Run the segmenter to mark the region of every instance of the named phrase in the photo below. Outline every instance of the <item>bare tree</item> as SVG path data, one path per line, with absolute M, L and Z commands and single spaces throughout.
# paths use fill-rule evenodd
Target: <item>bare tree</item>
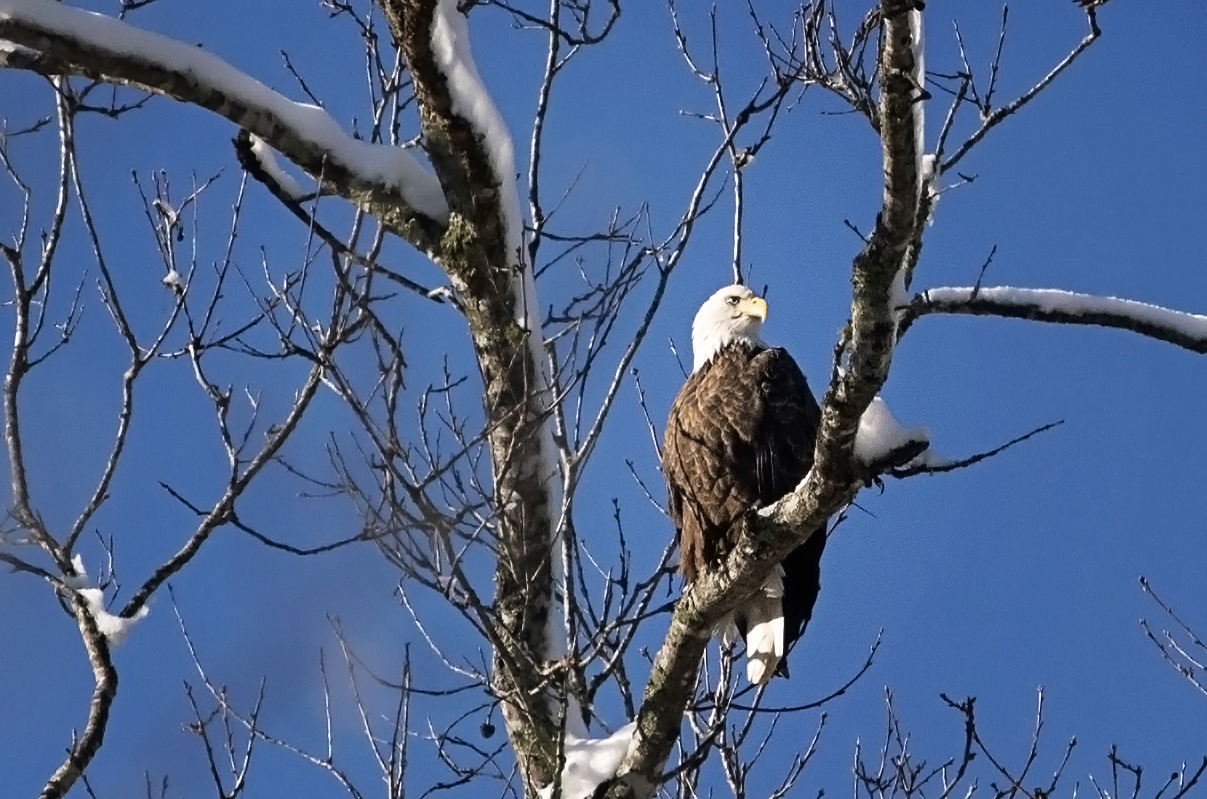
M 427 0 L 326 1 L 323 7 L 362 42 L 370 115 L 350 135 L 325 111 L 300 70 L 286 64 L 313 105 L 293 102 L 200 48 L 155 37 L 126 22 L 47 2 L 0 0 L 0 65 L 42 75 L 53 89 L 55 116 L 6 133 L 0 155 L 23 203 L 2 250 L 12 273 L 15 335 L 4 393 L 12 497 L 0 561 L 47 580 L 80 629 L 95 681 L 86 723 L 41 795 L 61 797 L 84 778 L 101 744 L 118 683 L 110 649 L 145 612 L 148 601 L 223 528 L 238 529 L 272 547 L 307 555 L 355 541 L 373 541 L 403 576 L 399 592 L 423 639 L 461 686 L 445 692 L 416 684 L 409 657 L 397 680 L 375 675 L 336 626 L 367 742 L 390 797 L 405 795 L 407 766 L 416 738 L 434 750 L 448 772 L 428 793 L 497 780 L 496 794 L 648 797 L 673 782 L 679 796 L 695 796 L 710 757 L 737 798 L 781 715 L 813 707 L 770 708 L 731 678 L 732 652 L 706 656 L 712 628 L 813 531 L 841 519 L 860 491 L 888 474 L 903 477 L 971 465 L 922 459 L 912 445 L 869 464 L 854 455 L 859 422 L 888 379 L 897 342 L 924 315 L 975 314 L 1123 328 L 1197 352 L 1207 351 L 1203 318 L 1135 302 L 1038 289 L 915 287 L 915 269 L 941 193 L 968 178 L 957 171 L 969 153 L 1061 76 L 1102 35 L 1096 3 L 1083 3 L 1087 33 L 1032 86 L 1004 104 L 997 101 L 1001 44 L 986 77 L 962 59 L 945 73 L 924 69 L 920 1 L 882 0 L 849 29 L 840 26 L 833 4 L 813 3 L 780 20 L 750 3 L 751 45 L 766 65 L 763 78 L 745 92 L 724 73 L 716 9 L 700 45 L 681 16 L 702 12 L 671 4 L 670 27 L 687 68 L 713 95 L 712 144 L 671 223 L 638 204 L 589 233 L 561 229 L 545 166 L 550 113 L 566 68 L 621 25 L 620 0 L 527 2 Z M 725 566 L 673 597 L 673 545 L 654 562 L 633 562 L 617 507 L 615 558 L 603 557 L 577 533 L 575 505 L 587 466 L 623 390 L 642 388 L 631 369 L 702 217 L 720 207 L 732 210 L 732 273 L 743 279 L 744 170 L 767 145 L 801 94 L 825 91 L 866 121 L 881 143 L 884 182 L 880 207 L 853 263 L 850 318 L 834 345 L 813 469 L 790 496 L 748 515 Z M 198 255 L 196 208 L 212 183 L 196 180 L 182 196 L 162 174 L 138 181 L 163 268 L 160 290 L 173 299 L 158 325 L 143 329 L 124 311 L 127 288 L 92 214 L 80 171 L 76 126 L 81 116 L 135 114 L 155 94 L 196 106 L 235 124 L 234 156 L 297 221 L 308 246 L 303 264 L 283 270 L 266 259 L 255 275 L 234 257 L 247 182 L 240 185 L 223 254 Z M 112 491 L 145 373 L 186 362 L 211 411 L 227 466 L 220 490 L 201 500 L 191 486 L 162 486 L 197 522 L 180 547 L 144 575 L 114 613 L 104 599 L 115 570 L 89 576 L 79 543 Z M 30 484 L 22 398 L 24 380 L 73 340 L 86 288 L 59 252 L 73 202 L 99 278 L 99 292 L 127 356 L 113 442 L 88 500 L 69 524 L 51 525 Z M 310 750 L 265 725 L 259 701 L 240 708 L 203 668 L 202 686 L 187 693 L 219 795 L 239 796 L 258 745 L 283 747 L 326 771 L 353 797 L 369 793 L 335 755 L 329 721 L 326 752 Z M 263 532 L 240 517 L 240 502 L 268 466 L 353 502 L 363 526 L 357 535 L 309 549 Z M 1064 766 L 1043 789 L 1024 789 L 1034 755 L 1019 772 L 996 762 L 977 732 L 971 699 L 948 703 L 965 719 L 966 745 L 951 774 L 914 762 L 890 702 L 889 732 L 877 767 L 856 757 L 856 789 L 872 797 L 967 791 L 966 768 L 979 751 L 1006 782 L 999 795 L 1052 793 Z M 510 133 L 473 63 L 465 15 L 498 14 L 543 36 L 543 64 L 530 128 Z M 437 378 L 419 390 L 410 373 L 414 347 L 447 347 L 404 330 L 408 309 L 442 305 L 473 352 L 477 371 L 444 360 Z M 319 476 L 296 464 L 283 448 L 308 417 L 320 388 L 333 392 L 357 429 L 326 440 L 329 472 Z M 57 130 L 60 175 L 47 221 L 10 147 Z M 453 646 L 424 622 L 434 597 L 470 626 L 488 655 Z M 787 795 L 815 754 L 820 725 L 788 765 L 773 796 Z M 440 268 L 439 286 L 391 254 L 398 239 Z M 436 724 L 413 713 L 416 701 L 450 702 L 460 714 Z M 591 735 L 604 701 L 621 706 L 629 725 Z M 947 103 L 934 145 L 925 140 L 924 110 Z M 385 716 L 366 696 L 370 685 L 392 692 Z M 1168 783 L 1178 797 L 1198 781 L 1202 767 Z M 273 370 L 256 391 L 231 387 L 256 382 L 241 370 Z M 477 743 L 458 729 L 486 713 Z M 517 181 L 518 141 L 527 141 L 526 173 Z M 508 744 L 491 741 L 497 709 Z M 645 417 L 656 449 L 662 420 Z M 145 3 L 121 3 L 122 18 Z M 642 483 L 656 505 L 662 489 Z

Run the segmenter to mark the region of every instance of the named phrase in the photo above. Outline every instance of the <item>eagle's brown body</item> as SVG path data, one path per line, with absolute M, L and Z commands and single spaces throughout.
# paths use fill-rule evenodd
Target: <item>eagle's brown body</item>
M 751 509 L 767 506 L 794 489 L 811 467 L 820 410 L 799 367 L 784 350 L 746 342 L 729 343 L 689 377 L 672 406 L 665 435 L 662 466 L 667 482 L 670 513 L 677 529 L 680 545 L 680 570 L 688 583 L 726 558 L 734 543 L 734 523 Z M 825 543 L 825 529 L 817 531 L 784 560 L 783 599 L 785 654 L 807 624 L 819 591 L 819 565 Z M 745 622 L 740 608 L 735 621 L 745 635 Z M 786 674 L 786 663 L 780 662 L 779 671 Z

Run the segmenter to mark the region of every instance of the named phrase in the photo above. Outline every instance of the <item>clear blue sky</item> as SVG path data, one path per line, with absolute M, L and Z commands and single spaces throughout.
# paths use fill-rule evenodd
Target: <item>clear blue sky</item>
M 1063 788 L 1107 774 L 1109 745 L 1158 776 L 1207 754 L 1207 701 L 1164 664 L 1138 628 L 1140 616 L 1164 625 L 1136 582 L 1140 573 L 1207 633 L 1205 464 L 1207 364 L 1202 357 L 1126 333 L 981 318 L 927 318 L 914 325 L 899 348 L 885 395 L 903 423 L 927 425 L 936 449 L 953 458 L 988 449 L 1044 423 L 1063 418 L 1064 426 L 957 474 L 889 483 L 883 496 L 868 491 L 828 545 L 815 617 L 793 660 L 793 679 L 774 683 L 767 701 L 793 705 L 825 694 L 853 674 L 881 628 L 885 642 L 871 672 L 833 705 L 817 762 L 802 778 L 800 796 L 848 790 L 854 741 L 880 742 L 887 685 L 919 751 L 934 765 L 957 753 L 963 727 L 937 696 L 977 696 L 983 737 L 1014 767 L 1028 751 L 1037 686 L 1047 686 L 1047 737 L 1035 784 L 1045 783 L 1072 735 L 1080 740 Z M 960 166 L 977 181 L 941 198 L 914 286 L 971 285 L 992 246 L 998 249 L 985 283 L 1079 290 L 1207 313 L 1205 135 L 1207 6 L 1115 0 L 1099 12 L 1105 36 L 1040 98 L 994 132 Z M 384 675 L 396 674 L 403 645 L 413 640 L 422 687 L 456 684 L 431 659 L 392 593 L 398 574 L 369 546 L 304 560 L 267 550 L 237 532 L 222 531 L 173 583 L 177 601 L 213 677 L 246 706 L 267 679 L 266 727 L 316 751 L 324 747 L 318 652 L 326 650 L 336 697 L 339 752 L 365 788 L 376 789 L 326 615 L 339 615 L 357 652 Z M 597 228 L 613 208 L 649 203 L 656 237 L 677 218 L 717 131 L 679 111 L 711 111 L 711 97 L 678 59 L 663 5 L 633 2 L 608 43 L 582 56 L 555 97 L 546 167 L 545 197 L 557 196 L 585 169 L 563 212 L 564 231 Z M 879 146 L 867 124 L 811 90 L 747 173 L 746 255 L 755 286 L 770 285 L 766 340 L 792 350 L 820 394 L 836 335 L 848 315 L 850 260 L 861 244 L 842 221 L 870 229 L 879 200 Z M 135 318 L 148 330 L 172 304 L 130 174 L 167 170 L 180 197 L 192 178 L 223 174 L 203 198 L 200 263 L 220 259 L 240 175 L 229 142 L 235 129 L 206 112 L 158 98 L 119 122 L 92 117 L 81 125 L 82 163 L 107 252 Z M 33 796 L 60 761 L 72 728 L 83 724 L 91 680 L 77 632 L 47 587 L 28 575 L 0 575 L 0 779 L 8 796 Z M 160 479 L 207 499 L 220 487 L 222 453 L 186 362 L 160 363 L 141 393 L 131 452 L 95 528 L 116 541 L 119 573 L 131 587 L 186 537 L 192 521 L 157 486 Z M 31 380 L 24 407 L 35 499 L 50 525 L 66 524 L 89 493 L 112 434 L 122 354 L 90 273 L 83 278 L 86 309 L 76 343 Z M 283 48 L 338 120 L 367 117 L 359 44 L 349 26 L 328 21 L 319 4 L 209 3 L 160 2 L 131 16 L 134 23 L 207 48 L 287 95 L 303 100 L 281 62 Z M 109 735 L 89 777 L 102 798 L 141 795 L 143 772 L 171 778 L 170 796 L 208 796 L 200 744 L 181 727 L 191 719 L 181 681 L 197 682 L 166 592 L 114 657 L 122 677 Z M 612 538 L 611 498 L 619 499 L 637 562 L 650 564 L 672 532 L 628 474 L 627 458 L 650 485 L 661 483 L 632 389 L 624 391 L 576 505 L 579 534 L 606 552 Z M 667 340 L 687 352 L 690 320 L 702 299 L 729 279 L 730 221 L 723 206 L 698 231 L 637 365 L 655 421 L 661 424 L 682 379 Z M 481 7 L 470 20 L 479 69 L 513 131 L 523 169 L 544 37 L 514 30 L 500 11 Z M 998 95 L 1005 102 L 1034 83 L 1085 33 L 1085 18 L 1073 3 L 1028 0 L 1013 4 Z M 296 484 L 277 474 L 251 496 L 243 514 L 267 532 L 303 546 L 355 533 L 356 517 L 341 500 L 298 499 Z M 252 185 L 237 260 L 256 276 L 262 253 L 278 272 L 300 265 L 306 231 Z M 990 61 L 1001 10 L 990 3 L 928 2 L 928 69 L 957 70 L 950 21 L 957 13 L 975 67 Z M 457 370 L 475 374 L 453 313 L 407 300 L 395 304 L 412 349 L 414 389 L 436 379 L 431 351 L 450 349 Z M 318 797 L 344 795 L 320 770 L 264 747 L 248 795 Z M 742 6 L 722 6 L 724 63 L 738 98 L 753 85 L 761 57 Z M 0 74 L 0 115 L 15 129 L 51 112 L 50 88 L 29 75 Z M 288 454 L 313 469 L 324 468 L 327 430 L 345 435 L 354 424 L 327 393 Z M 45 213 L 55 141 L 45 136 L 8 145 Z M 288 371 L 243 367 L 231 359 L 219 381 L 263 386 L 272 408 L 289 399 Z M 475 658 L 479 643 L 426 597 L 444 643 Z M 397 268 L 434 285 L 438 272 L 397 243 L 387 250 Z M 805 745 L 817 716 L 782 722 L 773 747 Z M 92 264 L 79 240 L 63 254 L 64 289 Z M 442 776 L 419 740 L 412 751 L 416 788 Z M 17 226 L 17 195 L 0 187 L 0 231 Z M 574 284 L 568 267 L 540 286 L 547 301 Z M 694 44 L 703 48 L 704 12 L 683 4 Z M 938 93 L 928 108 L 930 145 L 946 105 Z M 757 786 L 778 781 L 784 760 L 755 773 Z M 792 4 L 773 2 L 766 17 L 787 25 Z M 842 1 L 838 13 L 849 27 L 863 5 Z M 102 553 L 89 538 L 84 555 L 94 573 Z M 331 201 L 327 220 L 346 217 Z

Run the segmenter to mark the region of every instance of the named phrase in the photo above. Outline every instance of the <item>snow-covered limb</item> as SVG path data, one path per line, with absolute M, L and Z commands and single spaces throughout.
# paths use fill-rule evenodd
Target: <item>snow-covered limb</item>
M 915 470 L 921 473 L 931 473 L 948 470 L 957 466 L 958 462 L 938 454 L 929 447 L 903 467 L 903 470 Z M 899 476 L 894 469 L 893 476 Z
M 71 562 L 75 573 L 74 575 L 67 575 L 62 578 L 64 584 L 69 588 L 77 590 L 87 588 L 91 586 L 81 555 L 77 553 L 73 557 Z
M 63 583 L 79 595 L 96 623 L 98 631 L 114 646 L 121 644 L 133 626 L 147 615 L 149 609 L 145 604 L 132 616 L 127 618 L 109 613 L 106 607 L 103 590 L 93 585 L 88 578 L 81 555 L 77 554 L 71 562 L 76 573 L 63 578 Z
M 937 185 L 939 164 L 937 154 L 926 154 L 921 156 L 919 170 L 920 200 L 924 194 L 927 200 L 927 224 L 933 223 L 935 206 L 940 196 L 940 191 Z
M 439 286 L 428 291 L 426 295 L 428 298 L 450 303 L 456 305 L 459 301 L 454 290 L 449 286 Z
M 589 799 L 598 786 L 615 775 L 636 729 L 636 722 L 630 722 L 619 729 L 609 737 L 600 739 L 583 738 L 567 733 L 565 737 L 565 764 L 562 771 L 560 793 L 563 799 Z M 553 785 L 538 790 L 538 795 L 546 799 L 552 796 Z
M 397 194 L 420 215 L 439 222 L 448 221 L 448 208 L 436 177 L 406 149 L 360 141 L 347 134 L 324 109 L 308 104 L 293 102 L 206 51 L 130 25 L 110 17 L 43 0 L 0 0 L 0 38 L 30 49 L 80 71 L 103 74 L 107 80 L 123 83 L 208 108 L 259 136 L 312 175 L 340 173 L 364 191 L 381 190 Z
M 884 175 L 883 202 L 874 234 L 856 260 L 848 358 L 843 390 L 852 403 L 845 416 L 854 425 L 887 376 L 896 336 L 884 334 L 883 323 L 896 324 L 899 305 L 904 302 L 912 265 L 910 247 L 917 229 L 918 201 L 921 195 L 920 168 L 922 150 L 919 138 L 924 122 L 919 93 L 921 73 L 921 16 L 908 0 L 898 0 L 882 5 L 886 39 L 892 43 L 881 52 L 878 65 L 882 83 L 879 104 Z M 823 424 L 822 440 L 838 431 Z
M 1133 300 L 1085 294 L 1054 289 L 1033 289 L 1010 287 L 974 288 L 968 287 L 942 287 L 927 290 L 915 297 L 903 320 L 902 331 L 917 317 L 935 313 L 1003 316 L 1045 322 L 1102 326 L 1128 330 L 1200 353 L 1207 353 L 1207 316 L 1184 312 Z
M 299 200 L 306 196 L 307 192 L 294 178 L 283 170 L 276 159 L 276 152 L 261 138 L 253 134 L 250 138 L 252 152 L 256 157 L 265 173 L 271 177 L 288 197 L 294 200 Z
M 432 51 L 437 67 L 445 77 L 452 102 L 452 111 L 466 119 L 482 138 L 499 184 L 508 246 L 512 257 L 518 259 L 522 240 L 523 229 L 514 162 L 514 145 L 504 121 L 480 77 L 472 56 L 466 17 L 457 8 L 457 0 L 440 0 L 435 11 L 432 29 Z M 536 308 L 529 309 L 530 319 L 536 320 Z M 528 324 L 528 330 L 539 329 L 536 324 Z
M 109 613 L 106 608 L 103 591 L 97 587 L 78 590 L 79 594 L 86 604 L 97 625 L 98 631 L 109 640 L 110 644 L 115 646 L 121 644 L 133 626 L 147 615 L 149 609 L 147 605 L 143 605 L 132 617 L 123 617 Z

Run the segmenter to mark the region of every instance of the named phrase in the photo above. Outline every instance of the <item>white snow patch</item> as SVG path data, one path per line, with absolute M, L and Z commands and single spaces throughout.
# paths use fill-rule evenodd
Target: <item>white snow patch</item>
M 116 646 L 122 643 L 134 625 L 148 614 L 149 607 L 144 604 L 134 616 L 126 618 L 109 613 L 106 607 L 103 590 L 92 585 L 85 569 L 82 557 L 77 553 L 72 560 L 72 565 L 76 574 L 72 576 L 63 576 L 63 583 L 69 588 L 74 589 L 83 600 L 97 625 L 99 632 L 107 638 L 112 645 Z
M 456 304 L 457 298 L 453 289 L 449 286 L 440 286 L 428 291 L 426 295 L 429 299 L 436 299 Z
M 865 464 L 871 464 L 881 460 L 889 454 L 911 443 L 929 440 L 924 428 L 905 428 L 895 418 L 882 398 L 877 395 L 861 417 L 855 443 L 855 457 Z
M 114 18 L 45 0 L 0 0 L 0 20 L 13 20 L 27 27 L 36 28 L 71 39 L 97 52 L 179 74 L 188 75 L 190 80 L 223 94 L 236 104 L 246 106 L 254 113 L 271 115 L 293 134 L 366 182 L 379 184 L 399 191 L 417 211 L 444 223 L 448 218 L 448 207 L 437 178 L 406 149 L 360 141 L 347 134 L 325 110 L 312 105 L 291 101 L 207 51 L 129 25 Z
M 567 733 L 565 739 L 565 764 L 562 771 L 560 795 L 565 799 L 589 799 L 596 788 L 605 781 L 614 777 L 626 753 L 636 728 L 635 721 L 621 727 L 609 737 L 600 739 L 583 738 Z M 552 796 L 552 785 L 537 790 L 538 795 L 545 799 Z
M 307 195 L 305 189 L 290 175 L 282 169 L 276 158 L 276 152 L 261 137 L 250 135 L 251 150 L 266 173 L 275 181 L 288 197 L 296 201 Z
M 938 165 L 936 155 L 925 153 L 925 101 L 919 97 L 911 106 L 915 139 L 915 161 L 918 178 L 918 198 L 925 196 L 930 200 L 930 207 L 926 222 L 933 223 L 934 209 L 939 195 L 935 186 L 938 175 Z M 920 11 L 915 9 L 910 12 L 911 49 L 914 63 L 913 77 L 920 96 L 926 92 L 925 85 L 926 80 L 923 19 Z
M 920 177 L 921 182 L 929 186 L 932 196 L 938 194 L 933 187 L 933 183 L 936 177 L 937 162 L 937 158 L 935 154 L 927 154 L 922 156 L 921 162 Z
M 111 614 L 106 609 L 103 591 L 98 588 L 85 588 L 77 591 L 84 600 L 97 625 L 99 632 L 107 638 L 111 644 L 115 646 L 122 643 L 132 627 L 148 614 L 148 607 L 144 604 L 134 616 L 127 618 Z
M 76 574 L 73 576 L 64 576 L 63 579 L 64 584 L 73 589 L 79 589 L 88 588 L 90 584 L 81 555 L 78 553 L 72 557 L 72 565 Z
M 903 268 L 899 268 L 890 287 L 890 308 L 895 324 L 899 322 L 906 308 L 910 305 L 911 299 L 905 287 L 905 275 L 907 271 Z M 894 342 L 897 337 L 894 333 Z
M 930 204 L 927 219 L 927 224 L 933 224 L 935 210 L 940 194 L 937 185 L 939 164 L 936 154 L 926 154 L 921 157 L 920 187 L 928 198 Z
M 1055 289 L 1035 289 L 1011 287 L 997 287 L 974 289 L 970 287 L 940 287 L 923 292 L 924 300 L 936 302 L 967 302 L 975 292 L 977 297 L 1004 305 L 1033 308 L 1043 312 L 1057 312 L 1075 316 L 1106 314 L 1120 316 L 1167 329 L 1195 338 L 1207 338 L 1207 316 L 1189 313 L 1128 299 L 1091 295 Z
M 466 119 L 482 139 L 496 176 L 498 180 L 508 255 L 518 263 L 523 261 L 523 224 L 515 168 L 514 145 L 506 125 L 483 82 L 473 59 L 466 16 L 458 11 L 456 0 L 439 0 L 434 16 L 432 32 L 432 52 L 438 68 L 446 78 L 454 112 Z M 529 331 L 540 331 L 539 311 L 530 269 L 526 264 L 522 270 L 522 283 L 516 287 L 522 306 L 516 308 L 516 319 Z M 544 363 L 544 353 L 537 336 L 533 336 L 534 354 L 539 365 Z
M 174 229 L 180 225 L 180 220 L 179 211 L 168 203 L 158 198 L 153 202 L 153 206 L 163 219 L 166 224 L 169 231 Z
M 10 41 L 0 39 L 0 55 L 6 56 L 19 54 L 24 56 L 31 57 L 38 55 L 38 52 L 34 49 L 22 46 Z

